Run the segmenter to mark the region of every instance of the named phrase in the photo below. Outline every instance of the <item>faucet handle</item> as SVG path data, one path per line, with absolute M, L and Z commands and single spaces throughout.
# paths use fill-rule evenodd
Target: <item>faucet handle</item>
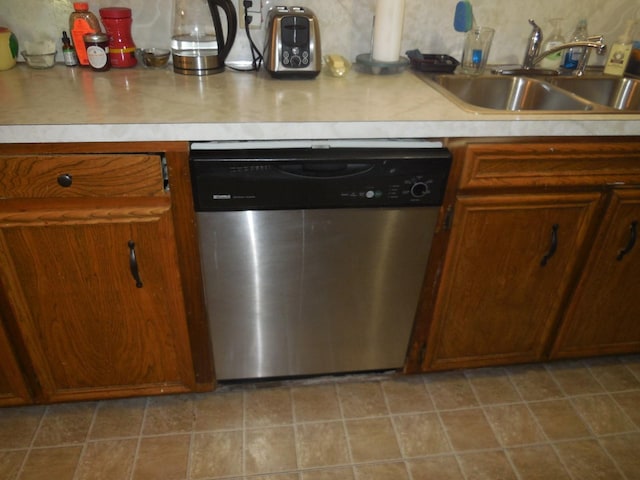
M 532 19 L 528 19 L 529 23 L 532 25 L 533 29 L 529 38 L 529 39 L 523 62 L 523 68 L 528 69 L 533 68 L 534 64 L 533 62 L 540 50 L 542 42 L 543 37 L 541 29 L 535 22 L 536 21 Z

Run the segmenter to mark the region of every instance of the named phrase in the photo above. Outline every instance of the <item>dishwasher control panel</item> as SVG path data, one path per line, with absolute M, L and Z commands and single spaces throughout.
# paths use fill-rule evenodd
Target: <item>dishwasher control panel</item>
M 441 205 L 451 164 L 451 154 L 444 148 L 382 149 L 310 149 L 206 151 L 192 151 L 190 164 L 196 211 L 216 211 L 282 209 L 391 207 Z

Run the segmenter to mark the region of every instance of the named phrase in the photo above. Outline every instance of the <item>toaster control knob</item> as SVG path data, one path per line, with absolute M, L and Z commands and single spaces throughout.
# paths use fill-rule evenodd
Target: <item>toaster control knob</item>
M 302 60 L 299 56 L 292 56 L 290 60 L 290 65 L 295 68 L 301 66 Z

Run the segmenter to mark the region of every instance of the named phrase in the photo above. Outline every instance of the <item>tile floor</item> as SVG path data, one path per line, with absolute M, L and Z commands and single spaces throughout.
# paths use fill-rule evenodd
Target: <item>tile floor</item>
M 401 377 L 391 374 L 362 375 L 287 382 L 225 385 L 214 393 L 0 409 L 0 479 L 86 480 L 105 479 L 202 480 L 206 479 L 319 480 L 405 479 L 422 480 L 640 479 L 640 355 Z

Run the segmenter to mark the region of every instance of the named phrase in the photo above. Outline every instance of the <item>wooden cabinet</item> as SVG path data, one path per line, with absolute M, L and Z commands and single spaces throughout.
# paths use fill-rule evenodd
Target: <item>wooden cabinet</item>
M 23 404 L 30 403 L 31 399 L 29 391 L 22 372 L 19 366 L 1 318 L 0 319 L 0 406 L 18 405 Z
M 588 226 L 594 215 L 600 195 L 590 194 L 461 196 L 457 199 L 446 269 L 442 276 L 441 293 L 434 315 L 438 320 L 434 327 L 429 361 L 432 368 L 444 368 L 530 361 L 541 359 L 548 338 L 557 320 L 579 254 L 583 247 Z
M 637 279 L 640 247 L 632 249 L 632 226 L 640 214 L 640 142 L 609 140 L 604 142 L 561 139 L 497 143 L 477 141 L 453 143 L 454 165 L 451 188 L 444 203 L 449 215 L 443 215 L 437 231 L 405 369 L 411 372 L 537 361 L 549 358 L 640 351 L 640 283 Z M 620 261 L 616 260 L 619 251 L 626 247 L 631 251 Z
M 195 245 L 193 215 L 185 217 L 190 230 L 186 232 L 177 226 L 177 210 L 189 211 L 174 204 L 172 181 L 167 189 L 166 157 L 177 159 L 157 148 L 150 153 L 145 152 L 151 145 L 137 146 L 127 145 L 131 152 L 119 153 L 116 145 L 102 146 L 107 151 L 89 154 L 72 151 L 23 154 L 1 155 L 0 161 L 0 282 L 17 336 L 15 340 L 31 369 L 26 375 L 34 384 L 37 401 L 45 402 L 191 391 L 213 386 L 209 362 L 193 357 L 208 352 L 208 334 L 202 341 L 204 310 L 188 301 L 202 301 L 197 293 L 185 294 L 187 285 L 194 285 L 199 272 L 186 270 L 194 261 L 181 259 L 179 246 Z M 178 156 L 183 164 L 172 165 L 176 172 L 176 196 L 186 198 L 185 175 L 187 148 Z M 189 256 L 197 258 L 197 248 Z
M 623 190 L 615 189 L 611 195 L 611 202 L 583 270 L 583 274 L 573 296 L 552 352 L 552 357 L 566 357 L 615 353 L 640 352 L 640 244 L 637 240 L 637 232 L 640 219 L 640 189 Z

